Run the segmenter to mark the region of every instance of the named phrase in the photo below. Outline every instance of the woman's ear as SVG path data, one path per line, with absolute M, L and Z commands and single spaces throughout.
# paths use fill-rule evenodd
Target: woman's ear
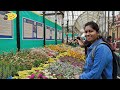
M 98 35 L 98 40 L 100 37 L 100 33 L 96 34 Z
M 97 35 L 100 36 L 100 33 L 97 32 Z

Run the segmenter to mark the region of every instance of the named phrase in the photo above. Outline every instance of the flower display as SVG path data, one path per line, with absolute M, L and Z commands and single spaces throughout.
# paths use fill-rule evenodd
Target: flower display
M 22 51 L 15 53 L 17 54 L 12 54 L 4 55 L 0 56 L 1 61 L 0 64 L 1 67 L 0 70 L 4 70 L 0 73 L 4 72 L 2 76 L 1 74 L 1 78 L 7 78 L 11 76 L 13 80 L 14 79 L 74 79 L 74 76 L 77 72 L 77 74 L 81 74 L 83 66 L 84 66 L 85 58 L 84 49 L 79 47 L 72 47 L 68 45 L 62 44 L 58 44 L 60 45 L 52 45 L 46 46 L 43 48 L 33 48 L 29 50 L 20 50 Z M 2 77 L 3 76 L 5 77 Z
M 48 68 L 49 72 L 54 73 L 56 75 L 57 79 L 74 79 L 74 76 L 76 73 L 79 74 L 82 72 L 82 69 L 76 66 L 77 67 L 75 67 L 69 63 L 67 62 L 62 62 L 58 61 L 54 63 Z

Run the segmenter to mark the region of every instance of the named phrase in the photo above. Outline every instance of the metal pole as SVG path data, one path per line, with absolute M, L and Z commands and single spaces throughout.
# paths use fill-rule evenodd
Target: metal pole
M 113 16 L 112 21 L 113 19 L 112 24 L 113 26 L 114 24 L 114 19 L 115 11 L 112 11 L 112 18 Z
M 112 11 L 112 18 L 113 22 L 112 20 L 112 26 L 114 26 L 114 17 L 115 11 Z M 113 43 L 115 36 L 115 34 L 112 29 L 112 41 Z
M 67 44 L 68 42 L 68 33 L 69 29 L 68 24 L 69 21 L 68 16 L 68 10 L 67 13 Z
M 57 46 L 57 11 L 55 11 L 55 43 Z
M 68 32 L 69 31 L 68 24 L 68 19 L 67 22 L 67 44 L 68 42 Z
M 108 10 L 108 37 L 109 35 L 109 15 L 110 17 L 109 13 L 110 14 Z
M 62 25 L 62 44 L 64 42 L 63 38 L 64 38 L 63 34 L 64 36 L 63 24 Z
M 44 27 L 43 25 L 44 35 L 44 47 L 46 44 L 46 36 L 45 23 L 45 11 L 43 11 L 43 21 Z
M 63 14 L 62 17 L 62 44 L 64 42 L 63 38 L 64 38 L 63 34 L 64 36 L 63 24 L 64 26 Z
M 20 25 L 19 20 L 20 22 L 19 17 L 19 11 L 16 11 L 17 15 L 16 23 L 17 22 L 16 24 L 17 28 L 17 50 L 20 51 Z
M 73 23 L 74 15 L 72 10 L 72 41 L 73 39 L 74 34 L 73 31 Z
M 72 41 L 74 36 L 73 29 L 73 25 L 72 27 Z
M 104 29 L 104 13 L 102 11 L 102 35 L 103 37 Z
M 106 37 L 106 10 L 105 12 L 105 39 Z
M 117 40 L 119 38 L 118 35 L 118 25 L 117 28 Z

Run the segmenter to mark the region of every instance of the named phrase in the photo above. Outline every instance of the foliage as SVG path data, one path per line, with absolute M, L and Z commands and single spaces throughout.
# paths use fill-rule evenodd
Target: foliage
M 13 52 L 9 53 L 4 53 L 0 55 L 0 61 L 1 65 L 0 63 L 1 67 L 0 66 L 1 74 L 1 78 L 4 79 L 9 76 L 12 76 L 16 74 L 18 70 L 19 71 L 25 70 L 29 70 L 33 67 L 32 66 L 38 67 L 40 64 L 41 63 L 45 63 L 49 58 L 46 53 L 44 53 L 40 48 L 38 53 L 36 50 L 30 49 L 32 50 L 24 50 L 20 51 L 15 54 L 11 53 Z M 8 75 L 3 75 L 3 74 L 7 74 Z M 12 73 L 7 72 L 9 71 Z

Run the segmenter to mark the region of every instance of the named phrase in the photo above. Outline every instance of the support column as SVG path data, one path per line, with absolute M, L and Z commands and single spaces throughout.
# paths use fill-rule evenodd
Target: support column
M 104 33 L 106 39 L 106 10 L 105 12 L 105 35 Z
M 72 27 L 72 41 L 74 36 L 73 29 L 73 25 Z
M 64 41 L 64 28 L 63 27 L 64 23 L 63 16 L 62 17 L 62 44 Z
M 108 10 L 108 37 L 109 35 L 109 15 L 110 17 L 109 13 L 110 14 Z
M 67 19 L 67 44 L 68 42 L 68 31 L 69 33 L 68 23 L 69 21 Z
M 46 43 L 46 36 L 45 23 L 45 11 L 43 11 L 43 21 L 44 27 L 43 25 L 44 35 L 44 42 L 43 42 L 45 47 Z
M 112 26 L 114 26 L 114 17 L 115 11 L 112 11 Z M 112 41 L 113 43 L 115 36 L 115 34 L 112 29 Z
M 68 10 L 67 13 L 67 44 L 68 42 L 68 35 L 69 29 L 68 25 L 69 21 L 68 14 Z
M 55 43 L 57 46 L 57 11 L 55 11 Z
M 16 20 L 16 24 L 17 30 L 16 29 L 17 35 L 17 51 L 20 51 L 20 25 L 19 21 L 20 23 L 19 17 L 19 13 L 21 12 L 17 11 L 16 12 L 17 16 Z

